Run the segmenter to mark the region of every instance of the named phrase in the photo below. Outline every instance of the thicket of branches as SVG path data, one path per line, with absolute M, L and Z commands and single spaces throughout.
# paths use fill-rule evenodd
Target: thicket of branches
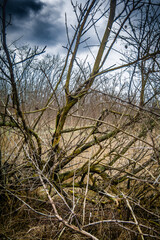
M 40 60 L 38 56 L 44 53 L 45 49 L 22 47 L 18 47 L 13 44 L 8 45 L 7 38 L 7 28 L 10 23 L 9 18 L 6 14 L 7 0 L 3 0 L 1 6 L 0 88 L 0 212 L 1 216 L 0 235 L 6 239 L 51 239 L 67 239 L 68 235 L 74 239 L 140 239 L 160 239 L 158 233 L 160 228 L 159 215 L 159 193 L 160 135 L 160 108 L 159 104 L 160 84 L 159 67 L 160 41 L 160 18 L 159 1 L 153 0 L 118 1 L 114 0 L 105 1 L 87 0 L 84 5 L 71 2 L 77 21 L 76 26 L 71 26 L 66 22 L 66 31 L 68 42 L 66 46 L 66 55 L 65 59 L 55 56 L 46 56 Z M 83 48 L 87 49 L 95 61 L 89 64 L 87 58 L 83 60 L 79 58 L 79 53 Z M 102 35 L 98 28 L 102 22 L 104 27 Z

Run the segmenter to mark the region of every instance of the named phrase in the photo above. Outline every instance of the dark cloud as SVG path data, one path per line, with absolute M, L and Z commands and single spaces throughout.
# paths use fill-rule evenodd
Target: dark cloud
M 14 20 L 14 18 L 18 18 L 20 19 L 29 17 L 29 16 L 31 12 L 38 13 L 40 11 L 41 11 L 45 4 L 40 1 L 34 0 L 8 0 L 7 5 L 7 13 L 11 15 Z
M 42 20 L 37 20 L 39 21 L 35 21 L 32 27 L 31 33 L 31 37 L 32 41 L 36 42 L 40 44 L 45 44 L 46 42 L 48 46 L 51 45 L 55 45 L 60 42 L 64 44 L 63 42 L 65 37 L 65 30 L 63 24 L 61 24 L 55 21 L 53 23 Z
M 64 45 L 64 40 L 65 42 L 66 36 L 64 22 L 64 15 L 62 18 L 62 7 L 64 3 L 64 0 L 58 1 L 57 4 L 54 0 L 52 4 L 47 3 L 47 0 L 44 4 L 41 0 L 8 0 L 7 7 L 7 15 L 11 13 L 12 19 L 12 25 L 8 29 L 8 36 L 12 42 L 22 36 L 22 42 L 28 43 L 32 45 L 40 45 L 55 46 L 58 44 Z

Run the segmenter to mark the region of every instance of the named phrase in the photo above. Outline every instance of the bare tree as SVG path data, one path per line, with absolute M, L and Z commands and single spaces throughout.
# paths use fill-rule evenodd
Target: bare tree
M 32 50 L 26 46 L 20 50 L 13 46 L 8 47 L 6 34 L 8 22 L 6 14 L 6 8 L 7 0 L 4 0 L 1 6 L 1 36 L 0 77 L 2 86 L 0 124 L 1 128 L 0 176 L 1 206 L 7 201 L 6 208 L 13 204 L 13 212 L 17 211 L 20 217 L 21 209 L 28 210 L 32 220 L 32 214 L 40 216 L 46 221 L 53 223 L 58 228 L 52 232 L 59 239 L 64 236 L 66 229 L 70 229 L 72 235 L 79 234 L 92 239 L 99 239 L 109 233 L 109 239 L 135 239 L 139 235 L 140 239 L 158 239 L 159 215 L 158 207 L 159 191 L 159 155 L 160 151 L 159 138 L 159 120 L 160 116 L 159 107 L 159 5 L 157 0 L 137 1 L 118 1 L 114 0 L 106 1 L 87 0 L 84 5 L 71 2 L 77 21 L 77 25 L 73 26 L 74 34 L 70 40 L 70 29 L 66 20 L 66 31 L 68 40 L 66 57 L 63 61 L 57 57 L 48 57 L 38 61 L 34 58 L 46 50 L 37 48 Z M 79 50 L 84 46 L 90 52 L 94 60 L 93 64 L 89 64 L 86 60 L 81 61 L 78 56 Z M 104 24 L 103 35 L 97 30 L 101 20 Z M 25 231 L 29 237 L 34 237 L 32 230 L 36 228 L 31 227 Z M 1 233 L 6 236 L 13 236 L 13 232 L 5 230 Z M 40 237 L 46 232 L 51 232 L 47 224 L 45 230 L 41 229 Z M 6 209 L 1 209 L 3 222 L 5 217 Z M 96 39 L 92 45 L 93 40 L 88 38 L 91 34 Z M 112 65 L 111 58 L 115 59 Z M 33 98 L 34 104 L 30 103 Z

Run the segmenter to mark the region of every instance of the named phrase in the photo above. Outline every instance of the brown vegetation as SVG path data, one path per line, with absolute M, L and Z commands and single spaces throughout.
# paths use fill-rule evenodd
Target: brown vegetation
M 0 71 L 1 82 L 0 145 L 0 235 L 1 239 L 104 239 L 131 239 L 159 239 L 160 222 L 159 199 L 160 195 L 159 188 L 160 141 L 159 76 L 159 36 L 157 35 L 159 18 L 156 1 L 108 1 L 109 5 L 102 1 L 88 0 L 84 6 L 72 5 L 77 16 L 77 24 L 73 39 L 68 41 L 66 58 L 62 60 L 55 56 L 36 61 L 34 57 L 44 52 L 36 48 L 33 52 L 7 45 L 6 31 L 7 19 L 5 12 L 7 1 L 5 0 L 1 6 L 2 44 Z M 78 61 L 77 55 L 79 46 L 83 41 L 82 37 L 93 28 L 97 36 L 97 23 L 105 14 L 106 10 L 106 28 L 98 48 L 93 66 Z M 130 45 L 130 52 L 120 51 L 123 58 L 122 64 L 109 67 L 108 57 L 114 49 L 116 41 L 122 42 L 122 46 Z M 19 53 L 25 57 L 19 60 Z M 129 78 L 125 75 L 129 68 Z M 67 36 L 69 30 L 66 22 Z M 139 27 L 135 22 L 139 20 Z

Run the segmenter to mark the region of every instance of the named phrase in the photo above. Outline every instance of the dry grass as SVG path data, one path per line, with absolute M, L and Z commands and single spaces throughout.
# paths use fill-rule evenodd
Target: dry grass
M 159 144 L 159 128 L 148 132 L 146 136 L 140 140 L 135 141 L 126 151 L 122 152 L 124 148 L 130 142 L 141 132 L 143 124 L 141 122 L 132 127 L 129 127 L 115 136 L 108 139 L 91 147 L 77 156 L 60 171 L 60 175 L 68 171 L 73 171 L 74 173 L 70 178 L 60 183 L 71 202 L 79 222 L 82 223 L 83 218 L 84 199 L 86 195 L 85 218 L 84 226 L 86 230 L 100 239 L 109 240 L 142 239 L 130 211 L 122 194 L 125 194 L 129 200 L 137 220 L 144 235 L 147 240 L 154 239 L 158 239 L 158 233 L 160 226 L 157 219 L 160 214 L 159 209 L 159 198 L 158 185 L 152 183 L 156 181 L 158 174 L 158 163 L 155 157 L 152 161 L 145 165 L 155 154 L 154 148 L 150 145 Z M 23 150 L 18 154 L 23 142 L 23 138 L 21 134 L 15 130 L 8 130 L 4 128 L 1 132 L 2 167 L 6 163 L 10 164 L 11 168 L 6 169 L 5 178 L 5 188 L 14 193 L 14 196 L 1 189 L 1 216 L 0 233 L 2 239 L 46 239 L 88 239 L 66 228 L 54 218 L 48 217 L 54 214 L 52 207 L 42 186 L 34 184 L 39 180 L 36 170 L 31 167 L 31 163 L 26 154 L 28 150 L 27 145 L 23 143 Z M 52 119 L 44 117 L 37 129 L 39 135 L 42 143 L 42 161 L 46 162 L 48 158 L 51 147 L 51 139 L 54 132 L 54 125 Z M 62 140 L 60 144 L 60 149 L 65 150 L 65 157 L 69 156 L 77 146 L 82 141 L 90 134 L 91 130 L 90 128 L 62 134 Z M 70 215 L 70 211 L 52 187 L 47 185 L 49 191 L 55 203 L 59 213 L 67 220 Z M 86 196 L 87 173 L 85 176 L 81 186 L 80 183 L 84 173 L 79 169 L 87 163 L 88 170 L 88 161 L 90 161 L 90 168 L 99 164 L 104 167 L 108 166 L 102 174 L 90 171 L 89 185 L 93 188 L 89 188 Z M 64 129 L 77 128 L 95 124 L 93 120 L 85 119 L 74 118 L 66 124 Z M 99 134 L 89 136 L 85 143 L 92 141 L 95 136 L 99 136 L 106 131 L 111 131 L 114 129 L 109 124 L 113 124 L 112 117 L 108 116 L 106 123 L 99 128 Z M 86 227 L 92 222 L 99 222 L 101 223 Z M 24 202 L 18 200 L 16 196 L 20 197 Z M 74 217 L 71 223 L 76 224 Z M 121 120 L 121 125 L 126 119 Z M 103 223 L 104 220 L 110 222 Z M 115 222 L 116 219 L 121 222 Z

